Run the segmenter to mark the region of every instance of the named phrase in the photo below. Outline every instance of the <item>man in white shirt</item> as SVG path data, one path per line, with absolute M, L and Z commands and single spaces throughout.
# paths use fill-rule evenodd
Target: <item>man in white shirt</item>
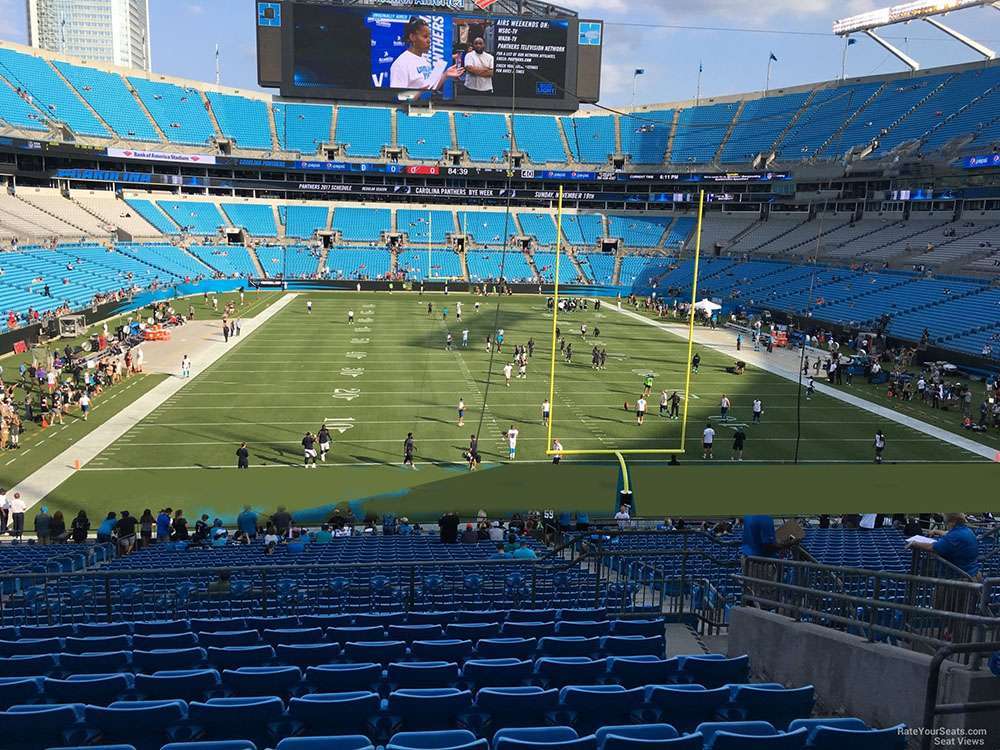
M 473 51 L 466 54 L 464 59 L 465 73 L 465 87 L 468 92 L 474 94 L 493 94 L 493 89 L 494 57 L 485 51 L 485 40 L 481 37 L 477 37 L 473 42 Z
M 643 424 L 647 406 L 647 402 L 645 398 L 641 397 L 637 400 L 636 407 L 637 426 Z
M 712 451 L 714 442 L 715 432 L 714 428 L 712 428 L 711 424 L 707 424 L 703 432 L 703 448 L 704 450 L 703 459 L 709 459 L 713 458 Z
M 550 405 L 549 400 L 545 399 L 542 404 L 542 421 L 544 426 L 548 426 L 549 422 L 550 414 Z
M 507 438 L 509 447 L 509 460 L 515 460 L 516 454 L 516 445 L 519 432 L 514 425 L 511 425 L 505 436 Z
M 8 502 L 12 524 L 11 536 L 20 541 L 22 536 L 24 527 L 24 516 L 26 509 L 26 504 L 22 499 L 20 493 L 15 492 L 12 497 Z
M 629 526 L 630 522 L 629 506 L 625 504 L 622 504 L 619 511 L 614 516 L 620 530 L 624 530 Z
M 512 379 L 513 368 L 512 364 L 508 363 L 503 367 L 503 371 L 505 379 L 505 383 L 506 387 L 510 387 L 511 377 Z
M 756 424 L 760 423 L 763 409 L 762 408 L 762 401 L 758 398 L 759 399 L 754 399 L 752 407 L 752 423 Z

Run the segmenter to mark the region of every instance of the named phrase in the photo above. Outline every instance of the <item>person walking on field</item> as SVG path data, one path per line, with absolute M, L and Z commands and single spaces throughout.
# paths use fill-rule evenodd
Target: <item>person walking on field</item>
M 742 427 L 737 427 L 734 435 L 733 448 L 733 455 L 731 456 L 731 460 L 738 461 L 743 461 L 743 452 L 746 439 L 747 436 Z
M 238 469 L 249 469 L 249 453 L 246 442 L 242 442 L 236 452 L 236 454 L 238 461 Z

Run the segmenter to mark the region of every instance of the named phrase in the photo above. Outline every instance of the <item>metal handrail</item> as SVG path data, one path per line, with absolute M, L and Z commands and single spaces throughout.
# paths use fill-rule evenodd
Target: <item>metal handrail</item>
M 984 643 L 947 644 L 938 649 L 931 660 L 924 704 L 923 727 L 925 731 L 921 739 L 921 750 L 930 750 L 933 737 L 935 720 L 938 715 L 953 715 L 1000 710 L 1000 700 L 984 701 L 969 703 L 938 704 L 937 700 L 942 666 L 946 660 L 955 655 L 975 654 L 979 657 L 986 653 L 1000 651 L 1000 641 Z

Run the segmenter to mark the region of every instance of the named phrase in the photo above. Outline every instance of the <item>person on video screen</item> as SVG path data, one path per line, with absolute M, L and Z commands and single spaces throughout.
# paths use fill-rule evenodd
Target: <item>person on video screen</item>
M 464 60 L 464 66 L 466 74 L 465 81 L 465 87 L 470 93 L 483 94 L 493 94 L 493 87 L 494 57 L 489 53 L 485 52 L 485 40 L 481 37 L 476 37 L 473 42 L 473 50 L 466 54 Z
M 407 49 L 399 55 L 390 68 L 390 88 L 440 91 L 446 81 L 460 78 L 466 73 L 461 65 L 456 64 L 446 68 L 444 62 L 432 64 L 426 55 L 431 45 L 431 34 L 429 25 L 421 18 L 411 17 L 404 30 L 404 38 L 407 44 Z

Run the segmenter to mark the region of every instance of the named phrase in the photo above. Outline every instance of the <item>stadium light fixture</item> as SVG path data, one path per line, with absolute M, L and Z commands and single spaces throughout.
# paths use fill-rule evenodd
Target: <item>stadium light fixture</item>
M 892 54 L 914 71 L 921 69 L 919 62 L 876 34 L 874 30 L 896 24 L 922 20 L 978 53 L 988 60 L 997 59 L 995 51 L 939 21 L 934 17 L 974 7 L 991 6 L 1000 10 L 1000 3 L 993 0 L 915 0 L 915 1 L 889 7 L 838 20 L 833 23 L 833 33 L 839 36 L 848 36 L 854 33 L 863 33 Z

